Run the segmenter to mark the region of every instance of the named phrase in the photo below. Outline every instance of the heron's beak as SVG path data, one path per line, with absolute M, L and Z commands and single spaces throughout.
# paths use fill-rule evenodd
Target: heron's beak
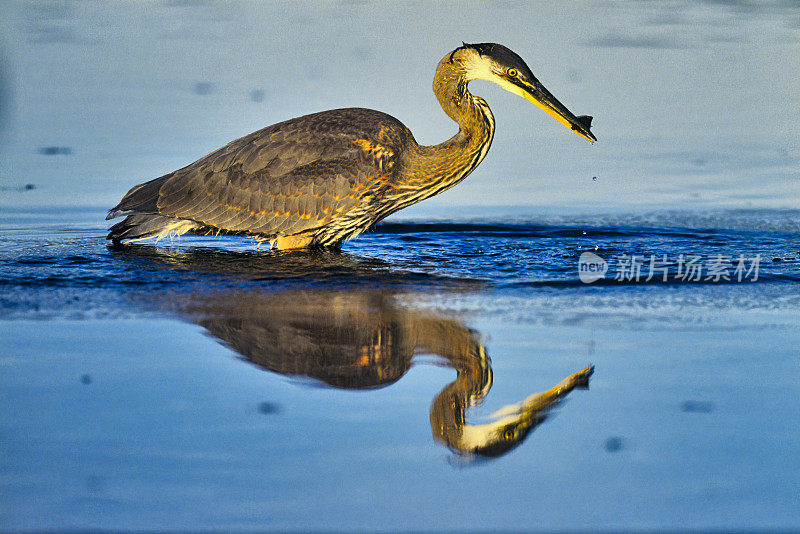
M 597 141 L 596 137 L 590 131 L 592 116 L 576 116 L 570 111 L 557 99 L 540 83 L 536 81 L 529 83 L 525 81 L 520 81 L 519 84 L 514 84 L 521 90 L 517 93 L 524 98 L 534 103 L 565 126 L 569 128 L 582 137 L 593 143 Z

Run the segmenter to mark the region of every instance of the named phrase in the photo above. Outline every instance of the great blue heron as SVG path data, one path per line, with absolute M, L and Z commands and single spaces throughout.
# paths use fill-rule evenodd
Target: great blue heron
M 181 169 L 132 188 L 109 213 L 107 219 L 128 215 L 110 228 L 108 236 L 115 243 L 194 232 L 200 235 L 215 233 L 246 235 L 281 249 L 339 245 L 345 240 L 359 235 L 390 214 L 446 190 L 467 177 L 485 157 L 494 135 L 494 118 L 485 100 L 468 92 L 468 81 L 483 78 L 527 99 L 590 142 L 597 140 L 590 130 L 591 116 L 575 116 L 539 82 L 523 60 L 507 47 L 495 43 L 464 44 L 446 55 L 438 64 L 432 87 L 445 113 L 460 126 L 457 135 L 435 146 L 419 146 L 409 129 L 398 120 L 379 111 L 357 108 L 330 110 L 278 123 L 236 140 Z

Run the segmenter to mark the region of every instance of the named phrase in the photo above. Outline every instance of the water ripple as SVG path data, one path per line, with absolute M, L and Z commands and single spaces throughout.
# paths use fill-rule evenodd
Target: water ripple
M 800 279 L 800 242 L 796 233 L 762 224 L 759 229 L 695 228 L 686 226 L 617 224 L 560 223 L 434 222 L 389 222 L 345 245 L 342 252 L 276 252 L 256 250 L 247 238 L 183 238 L 165 246 L 133 245 L 117 252 L 108 247 L 99 230 L 36 226 L 33 216 L 0 235 L 3 246 L 0 255 L 0 317 L 16 317 L 48 313 L 94 310 L 136 313 L 129 303 L 132 295 L 166 291 L 209 292 L 231 288 L 273 291 L 308 287 L 347 288 L 391 287 L 412 291 L 481 291 L 506 292 L 512 297 L 521 292 L 557 291 L 574 302 L 587 294 L 610 296 L 621 308 L 645 294 L 680 295 L 688 301 L 709 291 L 745 294 L 756 301 L 764 288 L 781 287 L 782 294 L 797 295 Z M 580 258 L 587 251 L 606 261 L 608 268 L 607 276 L 588 285 L 580 280 L 578 269 Z M 707 269 L 715 262 L 728 276 L 706 278 L 707 272 L 691 281 L 679 278 L 686 260 L 699 257 Z M 735 271 L 738 262 L 746 259 L 750 268 L 754 257 L 759 257 L 756 273 L 737 281 Z M 634 278 L 623 263 L 632 257 L 638 258 L 640 272 Z M 662 270 L 650 275 L 650 261 L 657 262 Z

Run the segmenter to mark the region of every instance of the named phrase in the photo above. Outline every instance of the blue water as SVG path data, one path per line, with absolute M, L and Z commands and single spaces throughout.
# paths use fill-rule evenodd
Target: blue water
M 96 290 L 121 293 L 150 292 L 179 287 L 194 291 L 211 291 L 222 288 L 288 289 L 298 287 L 355 287 L 383 285 L 416 290 L 443 287 L 474 287 L 499 292 L 530 288 L 559 287 L 575 295 L 602 286 L 621 287 L 617 290 L 632 294 L 652 290 L 653 285 L 682 286 L 659 289 L 664 292 L 693 291 L 695 285 L 725 286 L 731 293 L 791 289 L 800 279 L 798 256 L 800 252 L 800 213 L 796 210 L 732 210 L 711 214 L 655 212 L 642 215 L 604 215 L 544 217 L 529 222 L 481 221 L 387 222 L 345 245 L 342 252 L 270 252 L 246 238 L 189 236 L 112 250 L 103 236 L 99 210 L 45 210 L 6 210 L 0 219 L 3 228 L 2 245 L 3 285 L 8 292 L 24 287 L 90 294 Z M 588 251 L 605 259 L 610 267 L 604 278 L 590 285 L 582 283 L 578 273 L 580 254 Z M 695 257 L 701 271 L 688 279 L 680 278 L 679 258 Z M 638 277 L 622 267 L 634 255 L 641 264 Z M 47 298 L 37 298 L 37 291 L 25 291 L 40 310 L 48 307 Z M 724 261 L 724 273 L 716 277 L 707 269 L 721 257 Z M 738 262 L 744 261 L 745 272 L 736 273 Z M 658 264 L 651 277 L 651 256 Z M 53 307 L 62 310 L 65 302 L 57 302 Z M 30 313 L 23 305 L 15 313 Z M 12 313 L 10 305 L 2 313 Z
M 113 249 L 105 242 L 102 209 L 50 210 L 4 211 L 0 220 L 0 330 L 2 334 L 2 524 L 3 528 L 264 529 L 406 529 L 797 528 L 798 449 L 800 310 L 800 248 L 796 211 L 745 210 L 703 213 L 526 217 L 384 224 L 333 252 L 271 253 L 241 238 L 192 238 Z M 454 365 L 478 366 L 482 346 L 492 373 L 481 403 L 465 409 L 467 424 L 490 422 L 492 412 L 544 390 L 591 363 L 596 367 L 587 389 L 576 388 L 512 449 L 490 458 L 439 441 L 432 420 L 440 396 L 455 379 Z M 616 279 L 623 255 L 667 257 L 667 279 Z M 678 280 L 678 257 L 699 256 L 704 267 L 722 255 L 730 280 Z M 588 250 L 609 262 L 606 277 L 587 285 L 579 278 L 579 257 Z M 759 265 L 739 282 L 733 273 L 739 257 Z
M 346 531 L 800 530 L 800 402 L 800 143 L 800 9 L 794 2 L 664 2 L 518 3 L 211 2 L 90 3 L 67 0 L 0 4 L 0 530 Z M 516 51 L 551 92 L 577 114 L 593 114 L 598 143 L 590 145 L 524 100 L 478 79 L 469 88 L 492 107 L 497 125 L 492 148 L 479 168 L 455 188 L 396 214 L 337 253 L 270 253 L 241 238 L 192 238 L 113 250 L 107 245 L 105 213 L 131 186 L 181 167 L 238 137 L 279 121 L 322 110 L 356 105 L 386 111 L 407 125 L 421 144 L 440 143 L 457 131 L 430 91 L 435 62 L 462 42 L 498 41 Z M 585 369 L 554 397 L 530 397 Z

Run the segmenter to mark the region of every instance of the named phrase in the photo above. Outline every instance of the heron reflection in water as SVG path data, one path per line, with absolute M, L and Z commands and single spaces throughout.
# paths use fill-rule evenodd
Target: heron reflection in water
M 236 140 L 181 169 L 132 188 L 109 213 L 107 218 L 127 217 L 110 228 L 108 236 L 115 244 L 192 232 L 201 235 L 224 233 L 249 236 L 280 249 L 340 246 L 344 240 L 359 235 L 390 214 L 442 192 L 466 178 L 484 158 L 494 137 L 495 119 L 485 100 L 469 93 L 468 82 L 475 79 L 487 80 L 532 102 L 580 136 L 592 142 L 597 140 L 590 130 L 591 116 L 575 116 L 538 81 L 524 61 L 514 52 L 498 43 L 466 44 L 445 55 L 438 64 L 432 87 L 444 112 L 460 126 L 458 132 L 450 139 L 435 146 L 420 146 L 402 122 L 382 112 L 358 108 L 330 110 L 278 123 Z
M 587 388 L 593 366 L 588 367 L 566 378 L 545 392 L 532 395 L 517 404 L 504 407 L 491 416 L 491 421 L 481 424 L 469 424 L 466 420 L 466 409 L 482 402 L 493 384 L 490 360 L 476 333 L 455 320 L 397 305 L 393 292 L 377 290 L 320 290 L 316 291 L 284 291 L 276 293 L 242 292 L 191 299 L 178 305 L 180 311 L 247 360 L 264 369 L 293 377 L 307 377 L 337 388 L 356 389 L 378 388 L 395 382 L 407 372 L 415 355 L 428 354 L 441 358 L 441 364 L 456 369 L 456 380 L 447 386 L 435 397 L 430 410 L 431 429 L 435 439 L 457 453 L 494 457 L 504 454 L 518 445 L 546 418 L 550 410 L 574 388 Z

